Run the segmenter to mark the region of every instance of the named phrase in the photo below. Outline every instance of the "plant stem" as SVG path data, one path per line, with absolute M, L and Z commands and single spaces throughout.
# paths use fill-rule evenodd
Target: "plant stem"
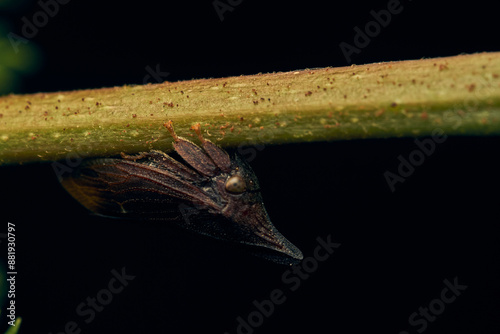
M 222 146 L 229 146 L 351 139 L 356 138 L 380 138 L 430 135 L 437 129 L 449 135 L 500 135 L 500 52 L 495 52 L 442 58 L 383 63 L 335 68 L 327 68 L 224 78 L 195 80 L 139 86 L 131 86 L 64 92 L 4 96 L 0 98 L 0 164 L 58 160 L 64 159 L 70 151 L 82 157 L 116 155 L 122 151 L 131 154 L 152 149 L 170 150 L 172 138 L 163 126 L 164 121 L 173 120 L 177 134 L 186 137 L 193 136 L 190 125 L 200 122 L 207 138 Z

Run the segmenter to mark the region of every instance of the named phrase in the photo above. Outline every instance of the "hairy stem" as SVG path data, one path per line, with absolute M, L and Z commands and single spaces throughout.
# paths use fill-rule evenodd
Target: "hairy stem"
M 495 52 L 442 58 L 383 63 L 335 68 L 327 68 L 224 78 L 195 80 L 139 86 L 131 86 L 64 92 L 4 96 L 0 98 L 0 164 L 45 161 L 64 159 L 70 152 L 81 157 L 116 155 L 122 151 L 131 154 L 152 149 L 170 150 L 172 138 L 162 125 L 168 120 L 173 119 L 177 134 L 185 137 L 194 136 L 189 126 L 200 121 L 205 136 L 221 146 L 230 146 L 351 139 L 356 138 L 380 138 L 429 135 L 439 130 L 449 135 L 500 135 L 500 52 Z

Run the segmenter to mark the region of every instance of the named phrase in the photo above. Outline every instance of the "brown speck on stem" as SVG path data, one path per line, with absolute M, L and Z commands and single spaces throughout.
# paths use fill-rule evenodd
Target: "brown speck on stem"
M 395 106 L 396 108 L 397 104 L 396 102 L 392 102 L 390 106 L 394 108 Z
M 55 106 L 55 109 L 58 109 L 58 106 Z
M 252 128 L 252 124 L 248 124 L 248 127 L 251 128 Z
M 425 110 L 424 112 L 422 112 L 420 116 L 422 118 L 420 119 L 427 120 L 428 118 L 428 114 Z
M 239 120 L 242 121 L 245 119 L 242 117 L 240 117 Z
M 137 114 L 132 114 L 132 118 L 136 118 L 137 116 Z
M 253 100 L 253 104 L 256 105 L 260 102 L 257 100 Z
M 85 101 L 85 98 L 80 99 L 83 101 Z
M 466 87 L 469 92 L 473 92 L 475 90 L 476 86 L 475 84 L 469 84 L 471 85 L 467 85 Z
M 313 94 L 311 93 L 313 92 L 309 91 L 305 93 L 305 96 L 310 96 Z
M 439 67 L 439 71 L 447 70 L 448 68 L 446 64 L 440 64 Z
M 380 109 L 376 111 L 374 115 L 377 117 L 381 116 L 385 111 L 384 109 Z
M 3 114 L 0 114 L 0 118 L 4 117 L 3 116 Z

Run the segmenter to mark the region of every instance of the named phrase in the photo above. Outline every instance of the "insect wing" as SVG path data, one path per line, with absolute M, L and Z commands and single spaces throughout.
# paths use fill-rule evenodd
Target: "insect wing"
M 99 159 L 87 162 L 68 176 L 63 178 L 61 182 L 64 188 L 76 199 L 89 210 L 101 215 L 119 217 L 159 219 L 178 219 L 180 214 L 179 209 L 179 204 L 201 207 L 219 207 L 213 200 L 191 181 L 184 180 L 180 175 L 150 164 L 117 159 Z

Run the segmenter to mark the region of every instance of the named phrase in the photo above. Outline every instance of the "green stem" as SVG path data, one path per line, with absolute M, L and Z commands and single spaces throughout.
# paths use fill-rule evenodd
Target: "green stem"
M 84 157 L 113 155 L 123 152 L 131 154 L 152 149 L 169 150 L 171 138 L 162 124 L 172 118 L 179 136 L 194 136 L 189 126 L 199 121 L 207 137 L 222 146 L 337 140 L 359 138 L 380 138 L 429 135 L 438 129 L 449 135 L 500 135 L 500 52 L 495 52 L 442 58 L 383 63 L 335 68 L 325 68 L 299 71 L 213 79 L 205 79 L 140 86 L 128 86 L 90 90 L 24 95 L 11 95 L 0 98 L 0 164 L 56 160 L 65 158 L 70 151 Z

